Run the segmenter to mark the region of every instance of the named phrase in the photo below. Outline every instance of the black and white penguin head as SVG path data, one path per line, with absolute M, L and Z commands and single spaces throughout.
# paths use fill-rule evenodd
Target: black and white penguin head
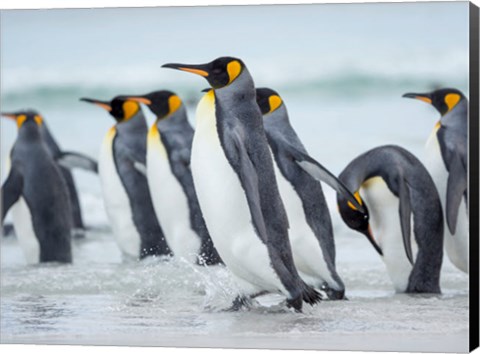
M 43 117 L 37 111 L 29 109 L 30 110 L 22 110 L 14 112 L 3 112 L 0 114 L 4 117 L 9 118 L 15 121 L 19 130 L 21 128 L 24 126 L 40 127 L 43 123 Z
M 257 103 L 260 108 L 262 115 L 266 115 L 271 113 L 277 110 L 284 103 L 280 96 L 277 92 L 271 89 L 267 88 L 256 88 L 256 97 Z
M 465 98 L 462 92 L 456 89 L 452 88 L 444 88 L 428 93 L 405 93 L 402 97 L 418 99 L 431 105 L 436 108 L 439 113 L 443 116 L 454 108 L 461 100 Z
M 362 199 L 358 191 L 354 193 L 354 197 L 358 202 L 364 209 L 363 213 L 357 209 L 354 204 L 353 204 L 340 194 L 337 194 L 338 209 L 343 220 L 347 225 L 348 227 L 361 233 L 365 235 L 369 240 L 377 252 L 381 255 L 383 255 L 382 250 L 376 242 L 369 223 L 369 214 L 368 207 Z
M 140 110 L 140 106 L 139 102 L 129 99 L 129 97 L 125 95 L 117 96 L 110 101 L 111 102 L 87 98 L 81 98 L 80 101 L 82 101 L 94 104 L 108 111 L 115 119 L 118 123 L 122 123 L 127 121 L 137 114 Z
M 205 78 L 214 89 L 219 89 L 229 85 L 237 79 L 245 68 L 245 65 L 242 60 L 232 57 L 220 57 L 209 63 L 196 65 L 172 63 L 162 65 L 162 67 L 175 69 L 192 73 L 199 75 Z
M 157 119 L 162 119 L 166 118 L 170 116 L 178 110 L 182 105 L 182 100 L 174 93 L 170 91 L 164 90 L 149 93 L 145 95 L 137 96 L 129 96 L 128 99 L 147 105 L 152 112 L 156 115 Z

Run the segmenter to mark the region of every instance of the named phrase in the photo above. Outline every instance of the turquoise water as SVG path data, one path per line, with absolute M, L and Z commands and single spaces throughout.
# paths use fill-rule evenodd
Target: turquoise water
M 313 157 L 338 174 L 350 160 L 366 150 L 382 144 L 399 144 L 423 159 L 424 144 L 439 115 L 424 103 L 400 98 L 407 91 L 426 91 L 441 86 L 455 86 L 468 94 L 467 3 L 397 4 L 233 7 L 30 11 L 1 11 L 1 109 L 5 111 L 31 107 L 40 110 L 63 149 L 80 151 L 95 157 L 112 120 L 104 111 L 77 101 L 83 96 L 107 99 L 119 94 L 143 93 L 158 89 L 175 90 L 188 105 L 190 120 L 194 125 L 194 109 L 207 82 L 195 76 L 159 68 L 166 62 L 200 63 L 225 54 L 243 58 L 258 85 L 279 90 L 288 108 L 293 125 Z M 347 285 L 348 302 L 324 303 L 300 316 L 278 309 L 278 299 L 267 298 L 251 312 L 229 314 L 218 311 L 229 304 L 236 289 L 225 269 L 199 269 L 180 262 L 123 264 L 109 228 L 96 176 L 75 171 L 86 223 L 97 228 L 74 245 L 74 265 L 27 267 L 15 238 L 1 240 L 1 342 L 93 343 L 152 345 L 186 345 L 184 336 L 189 335 L 189 344 L 296 348 L 465 351 L 468 332 L 468 278 L 445 260 L 441 297 L 417 298 L 394 294 L 383 265 L 367 241 L 344 226 L 336 213 L 334 192 L 325 188 L 335 228 L 339 272 Z M 6 158 L 16 136 L 14 123 L 0 119 L 2 180 Z M 153 115 L 146 111 L 150 124 Z

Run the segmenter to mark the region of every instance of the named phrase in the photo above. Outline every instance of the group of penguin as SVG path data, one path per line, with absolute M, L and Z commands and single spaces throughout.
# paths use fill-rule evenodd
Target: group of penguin
M 143 95 L 122 95 L 107 101 L 88 98 L 80 99 L 105 109 L 117 121 L 105 136 L 97 164 L 94 160 L 77 153 L 61 151 L 48 130 L 42 116 L 33 110 L 1 114 L 17 122 L 18 136 L 10 155 L 9 174 L 2 187 L 2 223 L 10 208 L 17 237 L 29 263 L 53 261 L 71 262 L 71 230 L 83 229 L 77 195 L 69 169 L 78 167 L 99 173 L 106 210 L 118 245 L 125 257 L 139 259 L 149 256 L 181 257 L 193 263 L 208 266 L 223 264 L 230 270 L 241 290 L 231 306 L 233 310 L 248 307 L 256 296 L 267 293 L 282 293 L 286 298 L 286 305 L 300 312 L 304 302 L 312 305 L 323 299 L 345 299 L 345 286 L 336 270 L 334 237 L 331 219 L 320 181 L 337 191 L 338 212 L 348 227 L 365 235 L 384 261 L 390 278 L 397 292 L 418 293 L 439 293 L 444 241 L 448 256 L 455 266 L 468 274 L 467 98 L 457 89 L 442 89 L 429 93 L 403 95 L 429 103 L 440 112 L 441 117 L 426 146 L 430 155 L 427 168 L 413 155 L 401 147 L 392 145 L 377 147 L 355 158 L 337 177 L 310 156 L 290 123 L 285 103 L 276 91 L 266 88 L 257 88 L 244 62 L 239 58 L 221 57 L 207 64 L 166 64 L 162 66 L 205 77 L 209 85 L 196 109 L 195 130 L 189 123 L 185 105 L 175 93 L 163 90 Z M 140 104 L 146 105 L 157 117 L 153 126 L 149 129 Z

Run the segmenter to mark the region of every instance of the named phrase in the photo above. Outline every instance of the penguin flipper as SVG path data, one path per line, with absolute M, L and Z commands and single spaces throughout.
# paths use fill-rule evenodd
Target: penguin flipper
M 62 166 L 69 169 L 79 168 L 96 173 L 98 173 L 98 162 L 89 157 L 85 155 L 75 152 L 62 152 L 57 158 L 57 163 Z
M 446 213 L 447 224 L 451 234 L 454 235 L 456 231 L 457 220 L 461 201 L 467 189 L 467 175 L 465 167 L 458 155 L 456 155 L 451 159 L 450 168 L 447 184 Z
M 243 146 L 241 132 L 237 129 L 233 129 L 231 133 L 231 137 L 234 144 L 235 151 L 239 162 L 239 176 L 246 195 L 253 223 L 260 238 L 263 242 L 268 243 L 267 230 L 261 207 L 261 202 L 259 190 L 259 184 L 257 172 L 244 144 Z
M 318 181 L 321 181 L 326 183 L 338 193 L 342 195 L 354 205 L 360 212 L 365 213 L 365 209 L 342 182 L 322 165 L 315 160 L 309 156 L 297 150 L 296 149 L 295 154 L 292 154 L 294 158 L 296 163 L 306 172 L 312 177 Z
M 410 188 L 404 179 L 399 186 L 399 200 L 400 198 L 399 209 L 400 219 L 403 242 L 406 254 L 409 261 L 412 265 L 414 264 L 412 248 L 411 243 L 411 216 L 412 212 L 410 196 Z
M 0 190 L 0 193 L 2 197 L 2 217 L 1 219 L 2 223 L 7 213 L 11 206 L 17 202 L 22 193 L 23 187 L 23 177 L 18 171 L 18 170 L 12 167 L 6 181 Z

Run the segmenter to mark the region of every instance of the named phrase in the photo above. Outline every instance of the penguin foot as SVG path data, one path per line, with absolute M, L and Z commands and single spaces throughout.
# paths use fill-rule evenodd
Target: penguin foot
M 301 296 L 291 299 L 287 299 L 287 307 L 290 308 L 294 307 L 295 312 L 300 313 L 302 313 L 303 299 Z
M 239 295 L 234 300 L 231 307 L 228 308 L 223 311 L 228 312 L 236 312 L 241 310 L 245 308 L 246 309 L 250 309 L 251 305 L 252 305 L 250 297 L 243 296 Z
M 302 300 L 311 305 L 318 303 L 322 300 L 322 295 L 312 287 L 311 287 L 304 283 L 304 288 L 302 292 Z
M 334 300 L 348 300 L 345 296 L 345 291 L 344 289 L 338 290 L 336 290 L 332 288 L 325 282 L 319 287 L 320 294 L 322 295 L 322 301 L 323 299 Z

